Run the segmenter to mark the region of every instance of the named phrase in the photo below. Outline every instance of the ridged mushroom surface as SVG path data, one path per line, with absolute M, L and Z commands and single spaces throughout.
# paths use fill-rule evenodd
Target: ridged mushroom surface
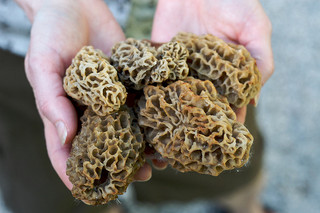
M 125 86 L 118 80 L 117 72 L 113 66 L 111 66 L 106 56 L 99 50 L 94 49 L 92 46 L 85 46 L 80 50 L 72 61 L 72 63 L 66 71 L 64 79 L 64 89 L 68 95 L 76 100 L 81 104 L 90 106 L 95 113 L 102 116 L 116 111 L 125 103 L 127 95 Z
M 191 75 L 197 78 L 206 80 L 207 79 L 211 80 L 220 94 L 228 98 L 229 103 L 239 108 L 248 104 L 251 99 L 256 99 L 261 87 L 261 75 L 257 67 L 255 59 L 251 57 L 249 51 L 243 46 L 224 42 L 224 41 L 210 34 L 200 36 L 190 33 L 179 33 L 171 40 L 183 43 L 189 51 L 188 63 Z
M 73 184 L 72 193 L 74 197 L 81 200 L 87 204 L 93 205 L 104 204 L 115 199 L 126 191 L 127 187 L 133 180 L 135 174 L 144 163 L 144 157 L 143 153 L 145 145 L 140 129 L 131 112 L 127 108 L 121 109 L 117 112 L 106 116 L 98 116 L 91 109 L 86 110 L 81 119 L 82 125 L 80 133 L 74 139 L 72 143 L 72 148 L 67 163 L 67 174 L 71 183 Z
M 236 116 L 228 103 L 227 99 L 219 95 L 211 81 L 203 81 L 190 77 L 182 81 L 178 81 L 171 84 L 166 87 L 160 86 L 147 86 L 144 90 L 144 95 L 139 102 L 139 125 L 144 128 L 145 135 L 146 139 L 162 156 L 168 160 L 172 167 L 182 172 L 193 171 L 204 174 L 208 174 L 216 176 L 224 170 L 228 170 L 243 166 L 248 161 L 250 148 L 254 139 L 244 125 L 236 121 Z
M 112 49 L 111 62 L 114 67 L 118 70 L 120 79 L 127 88 L 132 88 L 136 90 L 141 90 L 147 85 L 155 83 L 161 83 L 166 81 L 169 79 L 173 80 L 186 78 L 189 72 L 189 69 L 186 62 L 188 54 L 188 50 L 182 45 L 177 42 L 171 42 L 163 44 L 157 49 L 151 46 L 151 43 L 145 40 L 137 40 L 130 38 L 126 40 L 115 44 Z

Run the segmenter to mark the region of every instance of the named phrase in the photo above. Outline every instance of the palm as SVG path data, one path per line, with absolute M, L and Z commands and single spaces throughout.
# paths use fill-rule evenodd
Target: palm
M 72 104 L 66 96 L 62 84 L 62 79 L 64 75 L 66 67 L 70 64 L 72 59 L 76 53 L 82 46 L 90 44 L 108 53 L 112 45 L 117 41 L 123 40 L 124 36 L 120 28 L 113 19 L 106 6 L 103 2 L 98 1 L 94 4 L 90 4 L 85 6 L 81 3 L 74 5 L 68 5 L 70 1 L 65 1 L 64 4 L 56 4 L 44 5 L 35 16 L 31 34 L 31 41 L 29 51 L 26 58 L 26 70 L 27 76 L 33 88 L 38 109 L 44 123 L 47 148 L 50 159 L 55 169 L 60 177 L 67 186 L 71 189 L 71 185 L 65 173 L 66 169 L 66 161 L 68 157 L 70 146 L 61 146 L 61 139 L 69 143 L 73 138 L 77 129 L 77 114 Z M 58 135 L 57 129 L 61 128 L 61 122 L 65 125 L 67 133 L 63 135 Z M 99 16 L 99 19 L 93 15 Z
M 272 75 L 273 68 L 273 64 L 270 40 L 271 32 L 271 25 L 260 4 L 257 0 L 248 0 L 244 1 L 232 0 L 203 0 L 195 1 L 185 0 L 183 1 L 159 1 L 158 7 L 155 16 L 152 33 L 152 40 L 156 42 L 168 42 L 176 34 L 181 31 L 190 32 L 197 34 L 205 34 L 209 33 L 221 38 L 226 41 L 244 45 L 250 51 L 252 56 L 256 58 L 258 67 L 262 75 L 262 84 Z M 245 118 L 246 109 L 242 108 L 237 111 L 237 116 L 239 121 L 244 122 Z
M 228 41 L 244 45 L 257 60 L 258 66 L 262 74 L 262 82 L 264 83 L 271 75 L 273 68 L 272 54 L 270 41 L 271 25 L 260 4 L 257 0 L 248 0 L 244 1 L 232 0 L 212 0 L 192 1 L 187 0 L 183 1 L 160 1 L 156 12 L 153 25 L 152 38 L 155 42 L 167 42 L 177 33 L 181 31 L 192 32 L 198 34 L 204 34 L 209 33 Z

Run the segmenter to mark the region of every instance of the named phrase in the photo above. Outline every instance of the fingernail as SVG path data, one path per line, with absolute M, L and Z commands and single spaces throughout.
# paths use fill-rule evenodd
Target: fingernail
M 67 131 L 65 126 L 63 122 L 62 121 L 58 121 L 57 123 L 56 121 L 55 127 L 56 125 L 57 132 L 60 139 L 61 144 L 64 145 L 66 140 L 67 135 Z
M 152 176 L 152 170 L 150 166 L 147 163 L 143 165 L 135 176 L 135 181 L 140 182 L 144 182 L 150 180 Z
M 153 167 L 158 170 L 161 171 L 166 169 L 167 167 L 167 165 L 161 166 L 159 166 L 155 164 L 153 164 Z
M 163 160 L 152 159 L 153 167 L 158 170 L 163 170 L 167 168 L 168 164 L 168 162 Z

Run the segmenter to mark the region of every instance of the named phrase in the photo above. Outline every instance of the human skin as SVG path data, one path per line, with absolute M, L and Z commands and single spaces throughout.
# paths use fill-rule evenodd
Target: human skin
M 63 79 L 66 68 L 70 65 L 72 59 L 82 46 L 90 44 L 108 54 L 115 43 L 125 39 L 124 34 L 105 3 L 100 0 L 28 0 L 17 0 L 17 2 L 24 10 L 32 23 L 30 46 L 25 61 L 25 68 L 27 77 L 33 89 L 34 94 L 38 111 L 43 121 L 48 154 L 52 164 L 61 179 L 70 190 L 72 186 L 66 174 L 66 163 L 70 150 L 71 142 L 75 135 L 77 130 L 78 119 L 75 108 L 67 97 L 63 88 Z M 135 180 L 148 180 L 151 176 L 151 167 L 146 163 L 135 176 Z
M 117 42 L 125 39 L 123 32 L 106 5 L 102 0 L 15 0 L 23 8 L 32 23 L 31 38 L 29 49 L 25 61 L 26 75 L 33 89 L 38 110 L 44 124 L 46 143 L 49 157 L 54 168 L 61 179 L 70 190 L 72 186 L 66 175 L 66 162 L 69 155 L 71 142 L 77 131 L 77 115 L 74 107 L 63 90 L 62 81 L 66 68 L 70 65 L 72 59 L 82 46 L 89 44 L 109 54 L 112 46 Z M 152 40 L 156 42 L 165 42 L 170 40 L 177 32 L 186 31 L 199 34 L 210 33 L 228 41 L 242 44 L 247 47 L 253 56 L 257 59 L 257 63 L 262 75 L 262 84 L 269 78 L 273 71 L 273 64 L 270 40 L 271 30 L 271 25 L 261 6 L 257 0 L 245 0 L 241 1 L 233 0 L 175 0 L 171 1 L 159 0 L 155 16 L 152 34 Z M 151 177 L 151 167 L 146 163 L 135 176 L 136 180 L 145 181 Z M 154 159 L 153 163 L 158 168 L 164 168 L 167 164 L 163 161 Z M 245 107 L 237 112 L 240 121 L 244 122 L 245 112 Z
M 272 30 L 271 23 L 258 0 L 174 0 L 170 1 L 166 0 L 159 0 L 154 18 L 151 40 L 154 42 L 161 43 L 170 41 L 178 32 L 191 32 L 199 35 L 211 33 L 227 42 L 231 42 L 245 46 L 256 60 L 258 68 L 261 74 L 262 80 L 262 85 L 264 85 L 274 71 L 274 65 L 271 44 L 271 32 Z M 244 124 L 246 113 L 246 106 L 236 110 L 237 120 Z M 165 168 L 166 164 L 162 162 L 159 168 Z M 252 100 L 251 104 L 258 104 Z M 158 162 L 153 163 L 157 165 Z

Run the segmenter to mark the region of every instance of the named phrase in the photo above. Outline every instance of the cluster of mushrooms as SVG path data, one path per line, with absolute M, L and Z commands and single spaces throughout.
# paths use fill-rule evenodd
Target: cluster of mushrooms
M 199 36 L 191 33 L 179 33 L 170 42 L 159 45 L 155 45 L 145 40 L 128 39 L 114 45 L 110 58 L 91 46 L 85 46 L 77 54 L 66 72 L 64 79 L 64 90 L 80 106 L 85 108 L 77 136 L 73 140 L 70 156 L 67 162 L 67 174 L 73 186 L 72 191 L 73 196 L 90 205 L 104 204 L 117 198 L 118 195 L 123 194 L 128 186 L 134 179 L 134 175 L 145 162 L 144 150 L 146 146 L 151 146 L 174 168 L 181 172 L 191 171 L 214 176 L 219 175 L 222 171 L 242 167 L 248 160 L 253 138 L 245 126 L 237 121 L 234 109 L 245 106 L 258 95 L 261 87 L 261 77 L 254 60 L 243 46 L 227 43 L 211 34 Z

